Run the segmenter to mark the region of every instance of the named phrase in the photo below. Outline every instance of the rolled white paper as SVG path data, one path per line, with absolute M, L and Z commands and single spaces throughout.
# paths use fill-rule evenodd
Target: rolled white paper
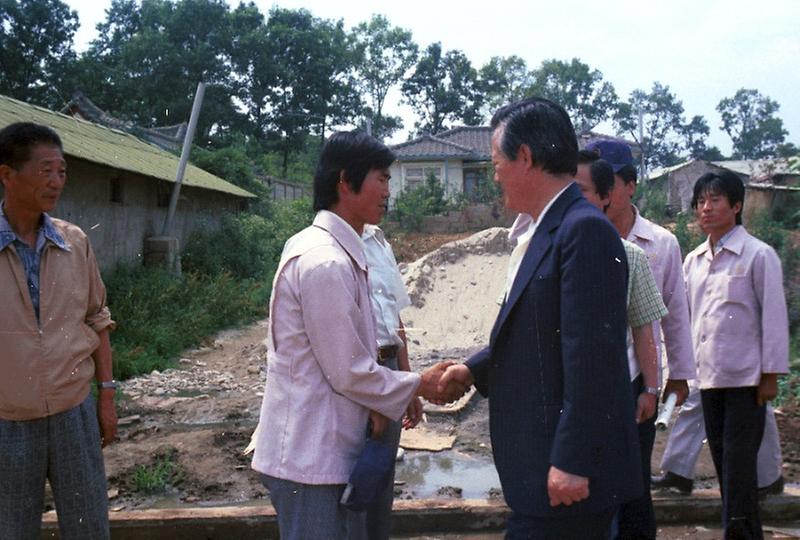
M 676 404 L 677 396 L 675 393 L 670 393 L 667 398 L 666 402 L 665 402 L 661 412 L 657 418 L 655 424 L 657 430 L 662 431 L 666 430 L 669 424 L 669 422 Z

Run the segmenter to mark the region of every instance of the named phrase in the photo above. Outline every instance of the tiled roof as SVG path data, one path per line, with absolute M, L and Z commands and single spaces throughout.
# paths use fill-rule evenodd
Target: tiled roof
M 785 175 L 800 175 L 800 173 L 792 170 L 788 161 L 782 157 L 778 159 L 744 160 L 735 160 L 707 161 L 708 164 L 719 168 L 728 170 L 737 174 L 749 177 L 749 181 L 754 182 L 762 182 L 776 176 Z M 698 161 L 703 161 L 696 159 L 691 159 L 669 167 L 656 168 L 649 172 L 649 177 L 653 179 L 678 170 Z
M 424 135 L 409 141 L 392 146 L 392 149 L 400 159 L 428 159 L 461 158 L 475 160 L 489 160 L 491 156 L 491 131 L 489 127 L 459 127 L 434 135 Z
M 491 143 L 492 131 L 490 127 L 486 126 L 462 126 L 437 134 L 437 138 L 458 144 L 469 148 L 479 155 L 487 159 L 491 159 Z
M 61 137 L 66 155 L 114 168 L 131 172 L 174 183 L 179 158 L 130 134 L 32 105 L 4 96 L 0 96 L 0 128 L 15 122 L 28 121 L 46 125 L 54 129 Z M 189 164 L 186 168 L 183 181 L 183 185 L 212 190 L 237 196 L 251 198 L 255 195 L 199 168 Z

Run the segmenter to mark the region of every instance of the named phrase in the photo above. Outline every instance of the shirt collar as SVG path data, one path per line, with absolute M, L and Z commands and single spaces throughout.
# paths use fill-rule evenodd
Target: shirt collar
M 721 249 L 725 249 L 739 256 L 743 250 L 746 233 L 744 227 L 740 225 L 736 225 L 729 231 L 723 235 L 717 243 L 716 248 L 717 254 Z M 702 254 L 706 253 L 709 258 L 713 255 L 709 236 L 706 240 L 699 248 L 699 253 Z
M 369 239 L 374 237 L 382 246 L 385 245 L 385 236 L 383 231 L 378 226 L 370 224 L 365 224 L 363 232 L 361 236 L 361 240 L 366 241 Z
M 529 230 L 534 221 L 532 217 L 529 214 L 519 213 L 509 230 L 509 240 L 514 243 Z
M 634 204 L 632 206 L 635 216 L 633 225 L 627 239 L 630 240 L 637 237 L 646 241 L 650 242 L 654 240 L 655 236 L 653 232 L 652 223 L 640 214 L 638 209 Z
M 313 225 L 328 231 L 358 265 L 361 269 L 366 271 L 367 267 L 362 240 L 350 224 L 333 212 L 326 210 L 320 210 L 314 218 Z
M 570 182 L 561 190 L 550 199 L 540 214 L 538 222 L 531 215 L 524 213 L 519 213 L 509 231 L 509 241 L 519 243 L 529 240 L 535 232 L 537 224 L 542 222 L 547 213 L 556 201 L 573 183 Z
M 62 250 L 69 251 L 69 248 L 62 236 L 55 227 L 52 218 L 44 212 L 43 217 L 42 232 L 45 238 Z M 0 252 L 9 245 L 19 238 L 7 220 L 4 210 L 4 201 L 0 203 Z

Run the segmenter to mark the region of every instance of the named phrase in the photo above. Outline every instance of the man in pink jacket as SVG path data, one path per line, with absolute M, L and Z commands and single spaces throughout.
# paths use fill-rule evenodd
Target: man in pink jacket
M 354 132 L 334 134 L 323 148 L 314 181 L 314 208 L 317 212 L 313 224 L 287 241 L 274 278 L 269 321 L 267 379 L 252 467 L 261 474 L 277 512 L 281 539 L 356 538 L 363 536 L 364 515 L 349 511 L 338 502 L 366 439 L 368 420 L 374 437 L 380 435 L 387 419 L 399 420 L 417 395 L 440 401 L 435 385 L 446 364 L 441 364 L 420 375 L 405 371 L 394 371 L 377 363 L 378 354 L 375 327 L 367 278 L 368 270 L 361 237 L 365 224 L 378 224 L 387 210 L 389 171 L 394 155 L 386 146 L 366 135 Z

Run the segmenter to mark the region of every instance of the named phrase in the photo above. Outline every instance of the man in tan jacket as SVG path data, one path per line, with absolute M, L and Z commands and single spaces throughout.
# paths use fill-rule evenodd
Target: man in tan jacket
M 113 400 L 116 384 L 112 377 L 112 363 L 109 331 L 115 327 L 105 303 L 105 290 L 89 240 L 78 227 L 48 215 L 56 206 L 66 181 L 66 165 L 59 136 L 49 128 L 31 123 L 15 123 L 0 130 L 0 177 L 4 190 L 0 213 L 0 333 L 0 455 L 0 539 L 38 538 L 41 521 L 45 478 L 53 489 L 61 538 L 100 539 L 109 537 L 107 490 L 101 447 L 116 439 L 117 419 Z M 98 382 L 98 401 L 93 398 L 89 389 L 93 378 Z

